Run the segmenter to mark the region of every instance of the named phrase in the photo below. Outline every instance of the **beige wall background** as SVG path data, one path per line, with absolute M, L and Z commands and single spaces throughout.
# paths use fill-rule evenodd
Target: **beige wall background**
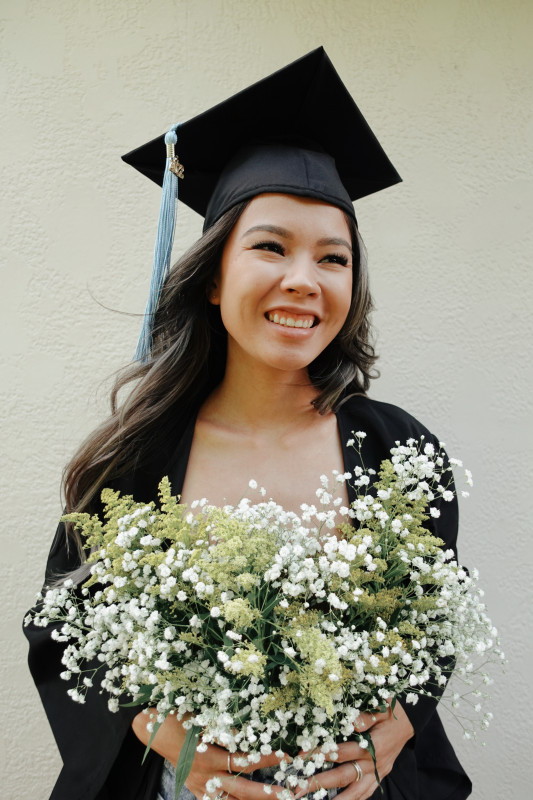
M 120 155 L 323 43 L 402 176 L 405 183 L 359 202 L 357 213 L 369 253 L 382 376 L 372 389 L 373 396 L 404 406 L 434 430 L 475 473 L 475 492 L 462 509 L 462 561 L 480 568 L 490 610 L 510 659 L 505 676 L 499 676 L 493 694 L 494 723 L 481 746 L 465 742 L 449 714 L 443 717 L 474 784 L 474 800 L 497 797 L 530 798 L 531 723 L 530 696 L 532 575 L 531 516 L 531 301 L 533 86 L 531 46 L 533 5 L 529 0 L 272 0 L 0 0 L 2 104 L 1 281 L 2 573 L 2 798 L 24 800 L 47 799 L 59 767 L 58 755 L 28 672 L 20 622 L 40 585 L 46 556 L 61 509 L 59 481 L 62 468 L 80 441 L 106 413 L 110 376 L 132 356 L 139 328 L 146 297 L 159 202 L 158 189 L 120 161 Z M 200 234 L 200 219 L 182 207 L 176 239 L 176 256 Z

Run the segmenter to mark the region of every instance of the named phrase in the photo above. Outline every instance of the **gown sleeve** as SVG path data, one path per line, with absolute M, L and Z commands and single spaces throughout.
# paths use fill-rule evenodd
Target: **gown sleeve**
M 452 549 L 457 559 L 458 509 L 457 496 L 452 501 L 444 502 L 441 497 L 433 502 L 433 506 L 439 509 L 441 515 L 437 518 L 430 517 L 425 524 L 432 534 L 443 540 L 443 550 Z M 415 736 L 420 736 L 430 718 L 435 711 L 446 686 L 439 685 L 435 682 L 431 682 L 428 688 L 433 696 L 418 695 L 418 700 L 416 704 L 402 702 L 403 707 L 415 731 Z M 438 659 L 441 668 L 449 677 L 453 671 L 455 661 L 452 657 Z M 434 445 L 438 447 L 438 441 L 433 438 Z
M 131 721 L 140 708 L 121 708 L 115 713 L 109 712 L 106 695 L 100 694 L 96 685 L 89 690 L 84 704 L 75 703 L 66 692 L 76 683 L 63 680 L 59 676 L 65 668 L 61 662 L 64 644 L 53 640 L 50 635 L 53 627 L 59 628 L 61 623 L 43 628 L 31 624 L 23 629 L 29 642 L 29 666 L 55 738 L 63 763 L 62 769 L 49 800 L 142 800 L 156 796 L 154 788 L 158 783 L 162 760 L 152 751 L 142 765 L 144 749 L 131 730 Z M 45 584 L 79 565 L 76 549 L 68 542 L 64 525 L 60 522 L 51 548 L 46 569 Z
M 437 711 L 438 703 L 444 687 L 433 685 L 431 689 L 434 697 L 420 696 L 415 706 L 399 699 L 416 733 L 399 754 L 390 773 L 383 781 L 383 795 L 378 788 L 370 800 L 436 800 L 464 800 L 471 794 L 472 784 L 463 769 L 445 732 Z M 398 441 L 403 443 L 411 437 L 419 440 L 422 436 L 437 447 L 439 441 L 413 417 L 397 407 L 361 396 L 353 396 L 336 412 L 346 465 L 350 471 L 355 463 L 353 453 L 345 448 L 346 441 L 352 437 L 354 431 L 363 430 L 367 435 L 363 451 L 365 466 L 378 470 L 381 462 L 390 456 L 390 449 Z M 442 539 L 444 550 L 451 549 L 457 554 L 458 513 L 457 499 L 447 503 L 440 498 L 440 518 L 429 518 L 425 524 L 432 533 Z M 444 671 L 452 673 L 453 659 L 442 659 L 439 663 Z
M 130 723 L 141 709 L 120 707 L 117 712 L 108 711 L 107 694 L 100 694 L 98 684 L 88 690 L 85 704 L 75 703 L 66 692 L 76 684 L 59 678 L 65 668 L 61 661 L 65 645 L 51 638 L 52 625 L 42 629 L 31 624 L 23 629 L 29 642 L 29 666 L 51 727 L 63 762 L 63 767 L 49 800 L 153 800 L 156 796 L 164 760 L 151 749 L 143 762 L 145 748 L 133 733 Z M 159 480 L 172 470 L 182 481 L 194 432 L 195 410 L 175 407 L 154 435 L 147 462 L 135 463 L 130 472 L 112 480 L 112 488 L 146 502 L 157 500 Z M 59 522 L 46 565 L 45 585 L 80 566 L 78 553 L 67 537 L 64 524 Z M 174 493 L 182 491 L 178 480 L 172 484 Z M 101 509 L 97 507 L 91 511 L 99 513 Z

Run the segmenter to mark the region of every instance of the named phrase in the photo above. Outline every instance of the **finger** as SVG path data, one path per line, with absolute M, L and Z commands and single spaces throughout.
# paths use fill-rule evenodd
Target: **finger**
M 362 747 L 356 740 L 351 740 L 346 742 L 338 744 L 336 750 L 324 754 L 324 759 L 326 763 L 339 764 L 348 761 L 364 759 L 371 759 L 368 748 Z M 300 751 L 299 756 L 305 760 L 310 760 L 314 756 L 323 752 L 319 749 L 311 751 Z
M 358 762 L 365 761 L 371 761 L 371 757 L 368 748 L 364 748 L 357 742 L 353 740 L 337 744 L 337 750 L 326 754 L 325 759 L 327 762 L 339 765 L 342 763 L 357 760 Z
M 292 763 L 292 758 L 286 754 L 282 757 L 278 757 L 274 752 L 269 755 L 263 756 L 257 761 L 250 763 L 246 754 L 240 753 L 230 754 L 231 774 L 248 774 L 256 770 L 279 765 L 282 761 L 286 763 Z M 228 765 L 226 756 L 226 771 Z
M 274 752 L 267 756 L 261 756 L 259 760 L 250 762 L 247 753 L 237 752 L 232 753 L 226 749 L 215 745 L 208 745 L 207 750 L 196 754 L 196 759 L 205 768 L 207 764 L 210 770 L 217 772 L 235 774 L 246 774 L 261 768 L 275 766 L 281 763 L 282 760 Z M 285 759 L 288 764 L 292 760 L 288 755 Z
M 347 761 L 339 764 L 338 766 L 324 772 L 317 773 L 309 778 L 305 787 L 299 790 L 295 795 L 296 799 L 302 797 L 308 792 L 315 792 L 321 788 L 325 789 L 351 787 L 357 786 L 359 789 L 370 775 L 368 771 L 368 767 L 364 765 L 358 760 L 359 766 L 362 772 L 362 776 L 357 780 L 359 773 L 356 769 L 352 761 Z M 345 796 L 351 796 L 351 794 Z
M 372 797 L 378 786 L 376 781 L 368 776 L 364 780 L 358 783 L 351 784 L 338 794 L 336 796 L 336 800 L 354 800 L 355 797 L 358 800 L 367 800 Z
M 235 775 L 220 776 L 222 785 L 220 791 L 234 796 L 239 800 L 265 800 L 266 792 L 272 797 L 287 791 L 284 787 L 274 784 L 265 784 L 258 781 L 253 781 L 246 778 Z M 290 797 L 295 797 L 292 793 Z M 265 785 L 267 789 L 265 792 Z
M 220 790 L 217 794 L 212 796 L 212 800 L 239 800 L 239 798 L 225 792 L 220 792 Z M 202 797 L 205 796 L 205 792 L 204 795 L 201 795 Z
M 379 712 L 377 711 L 373 713 L 371 712 L 362 712 L 357 718 L 354 724 L 354 728 L 356 732 L 363 732 L 372 728 L 378 720 L 384 716 L 387 712 Z

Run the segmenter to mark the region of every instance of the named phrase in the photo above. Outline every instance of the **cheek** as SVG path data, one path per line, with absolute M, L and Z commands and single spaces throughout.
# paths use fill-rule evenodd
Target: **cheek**
M 340 325 L 339 330 L 342 328 L 348 317 L 352 304 L 353 281 L 351 274 L 347 279 L 342 291 L 339 295 L 338 315 L 340 320 L 342 320 Z
M 235 323 L 235 309 L 232 300 L 231 295 L 226 295 L 222 294 L 220 302 L 220 313 L 222 322 L 225 329 L 231 328 Z
M 229 286 L 227 283 L 222 285 L 220 293 L 220 312 L 222 323 L 227 332 L 237 334 L 245 327 L 250 315 L 249 306 L 240 286 L 236 289 L 234 284 Z

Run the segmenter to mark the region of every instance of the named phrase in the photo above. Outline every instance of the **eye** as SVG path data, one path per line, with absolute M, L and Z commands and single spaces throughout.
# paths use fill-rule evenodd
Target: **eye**
M 328 263 L 337 264 L 344 266 L 348 265 L 349 261 L 348 257 L 342 254 L 336 253 L 330 253 L 323 257 L 320 261 L 320 263 L 324 262 Z
M 285 255 L 285 249 L 282 244 L 274 240 L 265 240 L 253 244 L 251 249 L 264 250 L 272 252 L 281 255 Z

